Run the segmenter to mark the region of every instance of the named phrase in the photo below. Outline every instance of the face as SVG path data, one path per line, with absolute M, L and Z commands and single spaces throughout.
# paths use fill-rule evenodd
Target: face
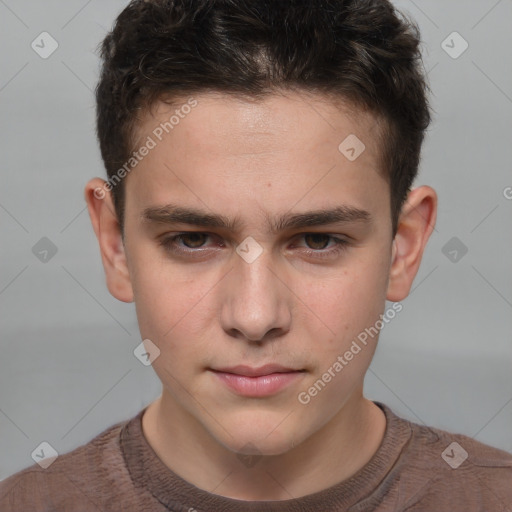
M 379 167 L 379 151 L 375 120 L 360 112 L 350 116 L 345 109 L 321 97 L 289 92 L 257 102 L 210 94 L 196 95 L 193 108 L 159 103 L 138 128 L 139 143 L 153 146 L 126 179 L 125 252 L 142 338 L 151 340 L 161 352 L 152 364 L 163 385 L 163 402 L 182 425 L 216 440 L 230 450 L 243 451 L 254 445 L 263 454 L 281 454 L 315 434 L 338 414 L 351 399 L 361 394 L 363 378 L 372 358 L 377 336 L 356 348 L 353 343 L 364 330 L 376 324 L 384 310 L 392 252 L 389 187 Z M 352 152 L 340 144 L 353 133 L 366 147 L 356 159 L 359 146 Z M 160 127 L 179 109 L 180 115 L 167 132 Z

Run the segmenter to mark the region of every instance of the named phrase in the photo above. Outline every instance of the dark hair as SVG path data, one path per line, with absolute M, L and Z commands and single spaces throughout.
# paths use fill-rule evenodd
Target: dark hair
M 109 179 L 130 159 L 134 143 L 134 135 L 141 112 L 152 108 L 158 100 L 210 91 L 214 91 L 259 99 L 280 88 L 301 90 L 349 101 L 350 105 L 370 112 L 383 121 L 381 131 L 381 169 L 390 186 L 391 213 L 394 238 L 401 209 L 417 173 L 424 134 L 431 120 L 426 92 L 428 88 L 422 66 L 418 26 L 386 0 L 133 0 L 119 15 L 100 47 L 102 62 L 101 76 L 96 89 L 97 114 L 96 127 L 102 156 Z M 123 231 L 124 188 L 122 183 L 112 188 L 115 209 Z

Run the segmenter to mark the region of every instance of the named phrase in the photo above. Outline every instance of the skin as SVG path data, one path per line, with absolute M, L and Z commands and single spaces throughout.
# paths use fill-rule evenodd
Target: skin
M 162 395 L 150 405 L 143 417 L 143 434 L 166 466 L 199 488 L 240 500 L 282 500 L 317 492 L 352 476 L 370 460 L 382 442 L 386 421 L 381 409 L 363 396 L 363 380 L 374 353 L 377 335 L 306 405 L 299 403 L 297 395 L 308 390 L 349 347 L 355 338 L 384 314 L 385 300 L 402 301 L 408 294 L 436 219 L 437 197 L 433 189 L 424 185 L 411 191 L 401 213 L 397 234 L 392 239 L 389 186 L 379 169 L 378 123 L 371 115 L 305 92 L 274 93 L 262 101 L 249 101 L 211 92 L 195 96 L 199 104 L 126 176 L 126 210 L 123 242 L 110 194 L 101 199 L 93 192 L 105 182 L 99 178 L 91 179 L 84 190 L 90 216 L 99 243 L 108 289 L 120 301 L 135 302 L 142 339 L 150 339 L 161 351 L 152 366 L 162 382 Z M 233 392 L 209 369 L 242 364 L 255 367 L 274 362 L 303 371 L 288 387 L 266 398 L 241 397 Z M 282 214 L 336 207 L 344 205 L 368 211 L 372 222 L 356 221 L 271 232 L 266 221 Z M 236 230 L 144 221 L 142 211 L 171 203 L 222 215 L 240 222 Z M 137 128 L 140 144 L 179 107 L 159 102 Z M 352 163 L 337 148 L 349 134 L 355 134 L 367 147 Z M 235 250 L 250 235 L 264 250 L 256 260 L 248 264 Z M 175 241 L 175 246 L 192 252 L 180 255 L 164 249 L 158 240 L 187 231 L 209 234 Z M 250 468 L 237 454 L 255 454 L 262 457 Z M 331 235 L 349 241 L 338 254 Z M 307 233 L 330 235 L 310 238 Z

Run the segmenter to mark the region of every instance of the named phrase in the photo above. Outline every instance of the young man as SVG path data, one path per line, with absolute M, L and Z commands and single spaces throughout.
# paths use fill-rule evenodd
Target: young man
M 380 327 L 397 313 L 409 292 L 436 219 L 437 196 L 429 186 L 410 189 L 417 172 L 422 141 L 430 120 L 416 26 L 402 18 L 386 0 L 192 0 L 131 1 L 102 45 L 103 68 L 97 91 L 97 132 L 109 180 L 91 179 L 84 192 L 99 245 L 109 290 L 118 300 L 135 303 L 146 356 L 162 382 L 162 395 L 130 420 L 114 425 L 87 444 L 57 458 L 46 469 L 33 465 L 0 483 L 0 510 L 5 511 L 336 511 L 512 511 L 512 455 L 459 435 L 411 423 L 396 416 L 388 407 L 363 397 L 363 380 L 375 350 Z M 395 303 L 385 311 L 385 300 Z

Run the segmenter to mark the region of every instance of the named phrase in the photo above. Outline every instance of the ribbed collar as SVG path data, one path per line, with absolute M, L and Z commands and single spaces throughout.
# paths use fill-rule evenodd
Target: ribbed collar
M 228 498 L 202 490 L 178 476 L 165 465 L 150 446 L 143 434 L 142 425 L 142 417 L 147 407 L 143 409 L 123 426 L 120 432 L 120 445 L 128 470 L 135 485 L 146 489 L 160 502 L 170 510 L 199 510 L 230 512 L 247 511 L 270 512 L 307 512 L 323 510 L 343 510 L 374 494 L 380 487 L 384 491 L 386 487 L 386 476 L 392 477 L 391 471 L 402 450 L 411 437 L 411 427 L 409 422 L 397 416 L 385 405 L 379 402 L 373 402 L 382 409 L 386 417 L 386 426 L 383 439 L 377 451 L 367 464 L 351 477 L 322 491 L 294 499 L 275 501 L 260 501 L 252 502 Z

